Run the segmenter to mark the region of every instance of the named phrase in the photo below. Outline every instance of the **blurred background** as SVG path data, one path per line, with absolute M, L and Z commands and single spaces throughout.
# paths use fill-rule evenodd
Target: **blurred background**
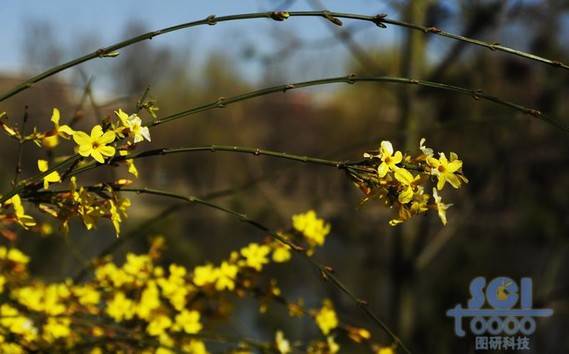
M 458 152 L 470 183 L 458 192 L 448 191 L 444 200 L 454 203 L 445 228 L 432 212 L 395 229 L 387 225 L 391 212 L 375 201 L 360 207 L 361 194 L 342 173 L 334 169 L 260 157 L 227 153 L 195 153 L 137 160 L 141 176 L 136 185 L 216 198 L 216 202 L 240 210 L 274 228 L 288 228 L 291 214 L 313 209 L 332 223 L 332 233 L 318 257 L 335 268 L 340 278 L 372 307 L 415 353 L 474 353 L 473 338 L 456 338 L 446 310 L 469 299 L 468 285 L 475 276 L 533 277 L 535 307 L 553 307 L 555 316 L 539 321 L 529 353 L 560 353 L 569 352 L 568 325 L 569 147 L 565 133 L 546 123 L 491 103 L 450 93 L 393 84 L 363 83 L 351 86 L 338 84 L 270 95 L 162 125 L 152 131 L 152 147 L 199 146 L 213 144 L 239 145 L 335 159 L 359 159 L 364 151 L 377 148 L 381 140 L 391 140 L 397 149 L 414 153 L 422 136 L 435 151 Z M 52 108 L 59 107 L 64 118 L 80 117 L 78 127 L 85 129 L 120 107 L 130 112 L 148 86 L 162 116 L 261 87 L 352 73 L 411 77 L 475 88 L 536 109 L 568 125 L 569 74 L 562 70 L 458 42 L 390 26 L 384 30 L 372 24 L 345 20 L 340 28 L 321 18 L 292 18 L 282 23 L 260 20 L 226 23 L 176 32 L 123 49 L 118 57 L 99 59 L 64 72 L 1 104 L 0 109 L 17 121 L 27 109 L 31 122 L 47 129 Z M 379 13 L 512 47 L 564 62 L 569 61 L 569 3 L 565 1 L 435 1 L 320 0 L 169 2 L 139 0 L 84 2 L 62 0 L 54 2 L 3 0 L 0 16 L 0 92 L 47 68 L 137 34 L 209 16 L 272 10 L 328 10 L 374 15 Z M 173 202 L 152 197 L 130 196 L 136 200 L 124 228 L 133 235 L 113 251 L 118 260 L 127 252 L 145 252 L 151 235 L 164 234 L 168 245 L 165 260 L 190 266 L 223 259 L 232 250 L 259 239 L 260 233 L 226 216 L 196 207 L 169 208 Z M 32 255 L 32 270 L 49 281 L 74 277 L 88 259 L 116 241 L 111 226 L 103 223 L 92 233 L 76 222 L 67 238 L 56 230 L 49 237 L 21 234 L 15 243 Z M 284 295 L 293 300 L 303 296 L 307 306 L 320 306 L 322 297 L 332 298 L 342 319 L 354 324 L 372 327 L 348 299 L 319 279 L 303 260 L 295 260 L 290 266 L 272 266 L 269 272 L 280 280 Z M 218 326 L 234 334 L 269 339 L 278 328 L 294 339 L 308 338 L 318 330 L 309 322 L 288 318 L 286 311 L 275 306 L 267 315 L 259 314 L 257 301 L 236 300 L 232 323 Z M 0 185 L 6 191 L 13 176 L 17 146 L 10 139 L 0 139 Z M 24 152 L 24 175 L 35 174 L 38 149 L 30 145 Z M 113 171 L 100 169 L 82 179 L 112 181 Z M 359 352 L 340 337 L 346 352 Z

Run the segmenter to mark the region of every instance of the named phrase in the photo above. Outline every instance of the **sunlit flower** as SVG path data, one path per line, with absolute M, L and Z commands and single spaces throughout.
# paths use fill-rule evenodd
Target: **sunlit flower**
M 425 146 L 426 139 L 425 138 L 421 138 L 420 141 L 420 145 L 419 147 L 422 153 L 427 157 L 432 157 L 434 153 L 433 149 L 429 148 Z
M 151 319 L 147 327 L 147 333 L 152 336 L 159 336 L 165 333 L 165 332 L 172 324 L 172 320 L 168 316 L 164 315 L 157 315 Z
M 139 173 L 137 168 L 134 162 L 134 159 L 128 159 L 124 160 L 128 168 L 128 172 L 137 177 L 139 176 Z M 128 154 L 128 152 L 124 150 L 120 150 L 119 153 L 120 156 L 127 156 Z
M 70 327 L 71 321 L 69 318 L 57 317 L 49 317 L 46 323 L 43 327 L 43 338 L 49 342 L 53 342 L 55 340 L 59 338 L 64 338 L 70 335 L 71 331 Z
M 291 252 L 288 246 L 285 245 L 279 242 L 280 243 L 276 243 L 273 247 L 273 251 L 272 258 L 274 262 L 278 263 L 282 263 L 287 261 L 291 259 Z
M 404 188 L 399 194 L 398 199 L 401 204 L 405 204 L 409 202 L 413 199 L 415 185 L 419 182 L 420 176 L 414 176 L 407 170 L 403 168 L 396 168 L 395 171 L 394 176 L 397 181 L 399 181 Z
M 298 231 L 302 233 L 309 241 L 318 245 L 323 245 L 325 241 L 325 237 L 329 234 L 331 228 L 329 224 L 322 219 L 317 218 L 316 212 L 310 209 L 307 213 L 297 214 L 292 216 L 293 228 Z
M 44 189 L 48 189 L 50 183 L 56 183 L 61 182 L 61 178 L 58 172 L 54 171 L 43 177 L 43 185 Z M 39 159 L 37 163 L 39 171 L 42 172 L 46 172 L 49 168 L 47 160 L 43 160 Z
M 185 353 L 194 354 L 208 354 L 208 352 L 205 345 L 202 341 L 196 340 L 191 340 L 186 344 L 182 345 L 182 349 Z
M 73 136 L 74 141 L 79 145 L 77 150 L 80 155 L 86 157 L 90 156 L 100 163 L 104 163 L 105 157 L 112 157 L 115 153 L 115 148 L 107 145 L 115 141 L 115 133 L 112 131 L 103 132 L 101 125 L 97 125 L 92 128 L 90 135 L 78 130 Z
M 200 313 L 194 310 L 190 311 L 184 310 L 175 317 L 175 323 L 174 330 L 181 330 L 188 334 L 195 334 L 200 332 L 202 328 L 200 321 Z
M 431 173 L 438 177 L 437 189 L 441 191 L 447 181 L 455 188 L 457 189 L 460 187 L 461 181 L 467 182 L 466 178 L 462 178 L 457 175 L 457 171 L 459 173 L 462 166 L 462 161 L 458 159 L 456 154 L 451 153 L 451 161 L 448 161 L 444 153 L 439 153 L 439 159 L 431 157 L 427 158 L 427 162 L 432 168 Z
M 160 307 L 160 294 L 157 286 L 155 282 L 150 281 L 142 292 L 139 303 L 136 308 L 136 312 L 139 318 L 148 319 L 153 311 Z
M 115 112 L 121 123 L 123 129 L 120 129 L 121 134 L 125 134 L 132 137 L 134 143 L 138 143 L 144 140 L 151 141 L 149 129 L 147 126 L 142 126 L 142 119 L 135 114 L 129 115 L 120 109 Z
M 452 204 L 445 204 L 442 202 L 442 198 L 438 195 L 437 189 L 433 188 L 433 197 L 435 202 L 435 206 L 437 210 L 439 217 L 440 218 L 443 225 L 446 225 L 447 223 L 446 211 L 450 206 L 451 208 Z
M 115 293 L 114 297 L 107 304 L 107 308 L 106 313 L 116 321 L 119 322 L 130 319 L 133 317 L 135 309 L 135 305 L 133 301 L 127 298 L 123 292 L 120 291 Z
M 335 341 L 334 337 L 333 336 L 329 336 L 327 337 L 328 353 L 331 354 L 335 354 L 339 352 L 340 348 L 340 347 Z
M 59 137 L 63 137 L 64 139 L 68 139 L 73 136 L 75 132 L 72 128 L 67 125 L 59 125 L 60 117 L 60 112 L 57 108 L 53 108 L 51 120 L 54 126 L 52 130 L 46 133 L 42 140 L 42 145 L 47 148 L 51 149 L 55 147 L 59 144 Z
M 380 145 L 380 150 L 379 157 L 382 162 L 378 168 L 378 176 L 381 178 L 385 176 L 389 170 L 395 171 L 397 167 L 396 165 L 402 161 L 402 154 L 399 150 L 394 153 L 393 145 L 388 141 L 382 141 Z
M 27 229 L 36 225 L 35 220 L 30 216 L 25 214 L 25 212 L 20 196 L 16 194 L 5 202 L 5 205 L 12 205 L 13 209 L 14 209 L 14 213 L 16 220 L 23 228 Z
M 395 354 L 393 347 L 379 347 L 375 353 L 376 354 Z
M 235 279 L 238 272 L 238 268 L 236 265 L 228 263 L 229 262 L 224 261 L 217 270 L 217 274 L 216 289 L 221 291 L 225 289 L 232 290 L 235 288 Z
M 213 283 L 217 280 L 218 274 L 217 269 L 212 266 L 211 264 L 207 264 L 207 265 L 195 267 L 194 271 L 193 280 L 194 284 L 198 286 L 202 286 Z
M 241 250 L 241 254 L 245 257 L 245 263 L 246 265 L 259 271 L 262 269 L 263 265 L 268 263 L 268 259 L 267 257 L 270 252 L 270 248 L 265 245 L 260 245 L 255 243 L 251 243 L 246 247 Z
M 317 324 L 324 335 L 329 335 L 330 331 L 337 327 L 339 322 L 335 311 L 332 304 L 330 300 L 325 300 L 323 306 L 316 315 L 315 318 Z
M 285 337 L 282 331 L 281 332 L 280 330 L 276 332 L 275 339 L 276 348 L 280 354 L 287 354 L 291 352 L 291 348 L 290 343 Z

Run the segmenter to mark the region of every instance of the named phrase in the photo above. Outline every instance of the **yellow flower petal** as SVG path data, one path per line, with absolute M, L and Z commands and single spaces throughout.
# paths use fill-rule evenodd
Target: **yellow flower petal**
M 102 164 L 104 164 L 104 160 L 103 155 L 98 151 L 100 150 L 92 150 L 91 152 L 91 156 L 98 162 Z
M 73 140 L 79 145 L 91 145 L 91 137 L 87 134 L 84 132 L 80 131 L 73 133 Z
M 455 172 L 461 168 L 462 166 L 462 161 L 460 160 L 455 160 L 451 162 L 450 162 L 447 167 L 448 172 Z
M 401 162 L 402 160 L 402 153 L 400 151 L 396 151 L 391 160 L 392 165 L 393 164 L 397 164 Z
M 45 160 L 41 160 L 41 159 L 37 161 L 38 168 L 40 172 L 44 172 L 48 170 L 48 162 Z
M 56 126 L 58 126 L 60 119 L 60 112 L 57 108 L 53 108 L 51 120 Z
M 109 157 L 111 157 L 115 155 L 115 148 L 111 146 L 99 146 L 97 149 L 98 152 L 103 155 Z
M 92 129 L 90 135 L 92 139 L 96 139 L 100 138 L 103 134 L 103 130 L 101 126 L 99 125 L 95 125 Z
M 72 128 L 67 125 L 63 125 L 58 128 L 58 133 L 64 137 L 69 137 L 73 136 L 75 132 Z
M 403 168 L 398 168 L 395 172 L 394 177 L 400 182 L 405 185 L 410 185 L 414 180 L 414 178 L 412 174 L 407 170 Z
M 102 145 L 105 145 L 110 143 L 114 141 L 116 136 L 115 137 L 115 133 L 112 131 L 106 131 L 101 137 L 97 139 L 97 142 Z
M 92 150 L 93 150 L 91 145 L 90 144 L 88 145 L 80 145 L 77 151 L 81 156 L 87 157 L 91 155 Z
M 382 162 L 378 168 L 378 176 L 381 178 L 383 178 L 387 173 L 389 169 L 389 167 L 386 163 Z

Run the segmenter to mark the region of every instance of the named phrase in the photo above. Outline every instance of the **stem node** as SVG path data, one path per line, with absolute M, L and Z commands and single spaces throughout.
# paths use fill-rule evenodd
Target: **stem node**
M 217 24 L 217 19 L 215 15 L 211 15 L 206 18 L 206 20 L 207 24 L 212 26 Z
M 283 21 L 289 18 L 290 14 L 288 12 L 284 11 L 275 11 L 270 14 L 270 18 L 276 21 Z
M 372 22 L 378 27 L 383 28 L 387 28 L 386 24 L 382 22 L 387 17 L 387 14 L 383 13 L 382 13 L 380 14 L 379 14 L 374 17 L 373 18 Z
M 322 16 L 326 19 L 328 20 L 335 25 L 340 26 L 344 25 L 343 24 L 343 22 L 338 18 L 333 16 L 328 10 L 322 12 Z

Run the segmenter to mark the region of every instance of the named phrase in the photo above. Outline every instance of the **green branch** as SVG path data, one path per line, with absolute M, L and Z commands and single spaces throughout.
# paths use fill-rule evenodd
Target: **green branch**
M 349 75 L 280 85 L 257 90 L 228 98 L 220 97 L 215 101 L 195 107 L 156 120 L 149 126 L 156 126 L 167 122 L 186 117 L 190 115 L 217 108 L 223 108 L 234 103 L 278 92 L 285 92 L 290 90 L 322 85 L 337 83 L 341 83 L 354 84 L 359 82 L 394 83 L 415 85 L 442 90 L 453 92 L 464 95 L 470 96 L 476 99 L 483 99 L 518 111 L 532 116 L 545 121 L 565 131 L 569 131 L 569 127 L 565 126 L 561 123 L 547 117 L 538 110 L 514 103 L 486 93 L 478 89 L 472 89 L 436 82 L 406 78 L 385 76 L 364 76 Z
M 266 12 L 250 13 L 216 17 L 212 15 L 204 19 L 181 24 L 145 33 L 103 48 L 47 70 L 23 82 L 0 96 L 0 102 L 30 88 L 35 84 L 62 71 L 97 58 L 112 57 L 118 55 L 118 50 L 143 41 L 168 33 L 188 28 L 206 25 L 214 25 L 221 22 L 266 18 L 282 21 L 290 17 L 323 17 L 338 25 L 342 24 L 340 18 L 371 22 L 380 27 L 384 27 L 388 24 L 422 32 L 429 33 L 498 51 L 569 70 L 569 66 L 557 60 L 552 60 L 504 46 L 497 43 L 486 42 L 446 32 L 434 27 L 429 27 L 387 18 L 385 14 L 371 16 L 348 13 L 325 11 Z
M 321 165 L 341 169 L 359 169 L 354 163 L 346 161 L 339 161 L 292 154 L 257 148 L 221 145 L 209 145 L 207 146 L 186 147 L 174 148 L 162 148 L 149 150 L 140 152 L 125 156 L 117 156 L 109 160 L 109 164 L 131 159 L 136 159 L 155 156 L 160 156 L 172 154 L 194 152 L 230 152 L 248 154 L 256 156 L 265 156 L 288 160 L 305 163 Z M 102 165 L 92 162 L 90 164 L 74 170 L 69 176 L 77 175 Z

